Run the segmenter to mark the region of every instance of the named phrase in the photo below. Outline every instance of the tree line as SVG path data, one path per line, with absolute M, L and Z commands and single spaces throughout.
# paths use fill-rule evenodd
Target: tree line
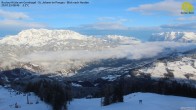
M 41 100 L 51 105 L 52 105 L 53 109 L 54 110 L 63 110 L 61 109 L 67 110 L 67 103 L 69 103 L 72 99 L 71 90 L 71 86 L 69 85 L 64 85 L 56 81 L 40 80 L 40 81 L 32 83 L 33 82 L 30 82 L 26 85 L 25 92 L 33 92 L 40 97 Z
M 100 94 L 102 95 L 103 99 L 101 102 L 103 106 L 118 102 L 123 102 L 123 95 L 126 95 L 131 93 L 140 92 L 145 92 L 161 94 L 166 95 L 183 96 L 185 97 L 196 98 L 196 88 L 192 85 L 188 83 L 182 83 L 178 81 L 174 80 L 169 79 L 171 78 L 166 77 L 158 79 L 153 79 L 149 76 L 148 75 L 140 77 L 136 77 L 132 75 L 133 76 L 128 78 L 122 77 L 116 81 L 109 84 L 104 85 L 101 89 L 101 93 Z

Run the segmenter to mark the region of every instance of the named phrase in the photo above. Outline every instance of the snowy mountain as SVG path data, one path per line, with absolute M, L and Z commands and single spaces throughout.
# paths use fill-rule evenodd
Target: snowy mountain
M 189 42 L 196 43 L 196 33 L 194 32 L 163 32 L 159 33 L 153 34 L 151 38 L 149 39 L 152 41 L 171 41 L 182 42 L 191 43 Z
M 153 92 L 159 87 L 159 83 L 165 85 L 162 91 L 156 90 L 162 94 L 166 94 L 173 90 L 173 86 L 181 88 L 181 83 L 188 84 L 182 88 L 178 92 L 187 91 L 194 88 L 196 84 L 196 43 L 186 39 L 193 39 L 195 37 L 186 37 L 193 34 L 184 34 L 182 38 L 180 33 L 168 35 L 167 39 L 171 39 L 168 41 L 181 41 L 179 42 L 168 42 L 163 39 L 165 41 L 159 42 L 142 42 L 136 38 L 117 35 L 110 35 L 98 37 L 82 35 L 76 32 L 68 30 L 31 29 L 29 30 L 25 30 L 14 36 L 7 36 L 0 40 L 0 85 L 9 86 L 20 91 L 30 88 L 36 92 L 38 88 L 44 90 L 44 92 L 39 90 L 38 93 L 41 98 L 45 93 L 52 94 L 47 91 L 51 89 L 59 91 L 54 84 L 60 84 L 59 88 L 71 87 L 73 97 L 84 97 L 89 95 L 102 94 L 100 88 L 101 88 L 108 84 L 117 84 L 122 79 L 128 84 L 124 87 L 131 88 L 135 86 L 136 90 L 126 91 L 129 93 L 136 92 L 137 90 L 145 90 Z M 148 93 L 136 93 L 125 96 L 125 103 L 120 103 L 102 107 L 100 104 L 100 99 L 75 99 L 68 107 L 69 110 L 77 110 L 82 107 L 91 110 L 104 110 L 127 109 L 132 108 L 136 110 L 149 109 L 159 109 L 170 110 L 177 109 L 181 110 L 181 107 L 186 106 L 192 107 L 195 100 L 188 98 L 169 96 L 160 95 Z M 17 100 L 17 103 L 22 107 L 18 109 L 26 109 L 30 106 L 25 103 L 26 99 L 25 94 L 13 96 L 15 95 L 9 96 L 9 91 L 5 90 L 0 87 L 0 93 L 5 94 L 5 96 L 0 97 L 0 109 L 12 109 Z M 43 110 L 48 109 L 47 105 L 39 100 L 40 104 L 34 104 L 38 98 L 33 95 L 30 98 L 33 103 L 32 109 L 42 108 Z M 191 90 L 190 95 L 179 94 L 182 96 L 193 97 L 195 92 Z M 143 99 L 143 104 L 139 105 L 137 101 Z M 48 85 L 48 89 L 41 85 Z M 172 100 L 172 105 L 167 100 Z M 180 105 L 177 103 L 185 101 Z M 89 102 L 94 102 L 90 106 Z M 175 95 L 179 92 L 170 94 Z M 165 89 L 169 90 L 163 93 Z M 187 40 L 179 40 L 177 39 L 185 39 Z M 191 43 L 183 43 L 185 42 L 193 42 Z
M 115 35 L 111 35 L 100 37 L 88 36 L 82 35 L 76 32 L 68 30 L 58 30 L 36 29 L 31 29 L 29 30 L 25 30 L 21 32 L 17 35 L 11 36 L 7 36 L 0 40 L 0 51 L 1 49 L 0 56 L 1 61 L 0 64 L 0 70 L 19 68 L 23 68 L 38 72 L 55 73 L 64 73 L 73 72 L 78 69 L 84 66 L 90 60 L 95 59 L 101 59 L 104 57 L 109 57 L 114 55 L 104 56 L 106 55 L 99 55 L 99 50 L 104 52 L 108 49 L 111 49 L 116 47 L 119 45 L 131 44 L 132 45 L 140 43 L 140 40 L 130 37 L 121 36 Z M 90 56 L 94 56 L 93 58 L 89 58 Z
M 196 43 L 190 43 L 156 42 L 142 42 L 136 38 L 116 35 L 110 35 L 98 37 L 82 35 L 76 32 L 68 30 L 58 30 L 36 29 L 31 29 L 29 30 L 25 30 L 21 32 L 17 35 L 4 37 L 4 38 L 0 40 L 0 71 L 13 70 L 17 68 L 22 68 L 30 71 L 34 74 L 41 75 L 49 74 L 53 76 L 59 76 L 74 77 L 86 79 L 95 79 L 101 77 L 107 79 L 107 75 L 121 75 L 127 73 L 129 69 L 131 69 L 145 65 L 154 61 L 155 59 L 170 55 L 172 53 L 185 52 L 192 49 L 196 48 Z
M 50 44 L 56 44 L 57 46 L 61 45 L 65 45 L 70 43 L 70 40 L 77 41 L 83 41 L 83 45 L 85 45 L 85 43 L 95 43 L 95 41 L 98 43 L 102 43 L 107 41 L 107 40 L 119 42 L 127 41 L 128 40 L 132 42 L 138 42 L 140 41 L 131 37 L 127 37 L 115 35 L 109 35 L 103 38 L 102 39 L 91 36 L 86 36 L 70 30 L 57 30 L 39 29 L 30 29 L 28 30 L 24 30 L 19 33 L 18 34 L 18 35 L 7 36 L 0 40 L 0 44 L 5 44 L 19 46 L 19 45 L 22 46 L 22 45 L 27 46 L 32 46 L 39 47 Z M 78 42 L 73 42 L 76 43 Z M 82 46 L 81 44 L 80 46 Z M 89 42 L 90 41 L 92 42 Z
M 40 30 L 35 29 L 31 29 L 29 30 L 25 30 L 21 31 L 18 35 L 8 36 L 4 38 L 0 41 L 1 44 L 18 45 L 22 45 L 35 46 L 41 46 L 45 45 L 49 42 L 55 42 L 62 41 L 60 42 L 70 39 L 80 40 L 84 40 L 88 39 L 83 35 L 79 35 L 81 34 L 68 30 L 55 30 L 39 29 Z

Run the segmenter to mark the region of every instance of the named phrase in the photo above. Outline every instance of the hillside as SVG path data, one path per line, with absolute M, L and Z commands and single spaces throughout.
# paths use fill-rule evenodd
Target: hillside
M 29 102 L 32 104 L 27 104 L 27 94 L 22 93 L 11 89 L 6 89 L 1 86 L 0 87 L 0 95 L 1 93 L 0 100 L 0 110 L 17 110 L 15 109 L 20 110 L 34 110 L 38 109 L 45 110 L 51 110 L 51 106 L 47 104 L 42 101 L 35 95 L 33 94 L 35 93 L 29 93 L 32 94 L 28 96 L 29 100 Z M 15 106 L 16 102 L 19 107 L 20 108 L 15 108 Z M 37 104 L 35 103 L 38 102 Z
M 181 97 L 173 96 L 160 95 L 156 94 L 148 93 L 134 93 L 126 96 L 124 96 L 124 102 L 122 103 L 118 103 L 106 106 L 101 106 L 100 104 L 101 100 L 100 98 L 94 99 L 74 99 L 74 100 L 68 107 L 69 110 L 77 110 L 83 108 L 85 108 L 85 110 L 194 110 L 195 108 L 195 103 L 196 99 L 190 98 Z M 142 100 L 142 104 L 139 104 L 139 100 Z M 190 109 L 185 109 L 188 108 Z

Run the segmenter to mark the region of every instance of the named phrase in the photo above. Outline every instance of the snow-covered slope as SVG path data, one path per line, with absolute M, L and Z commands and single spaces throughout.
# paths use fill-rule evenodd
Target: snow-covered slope
M 161 32 L 163 33 L 159 33 L 153 34 L 150 40 L 153 41 L 169 41 L 184 42 L 188 43 L 193 42 L 191 43 L 196 43 L 196 33 L 194 32 Z
M 190 98 L 181 97 L 173 96 L 160 95 L 151 93 L 135 93 L 125 96 L 124 97 L 124 102 L 122 103 L 118 103 L 106 106 L 101 106 L 101 100 L 100 98 L 94 99 L 74 99 L 68 107 L 69 110 L 78 110 L 82 108 L 85 108 L 85 110 L 195 110 L 195 103 L 196 99 Z M 142 100 L 142 104 L 139 104 L 139 100 Z
M 0 86 L 0 110 L 17 110 L 15 109 L 20 110 L 39 110 L 37 109 L 44 110 L 52 110 L 52 107 L 49 105 L 48 105 L 40 100 L 39 97 L 35 96 L 32 92 L 29 96 L 28 95 L 29 101 L 31 104 L 27 104 L 27 94 L 19 94 L 20 92 L 15 91 L 11 89 L 8 89 L 10 90 L 4 88 Z M 19 108 L 15 108 L 15 105 L 18 105 Z M 38 102 L 37 104 L 35 103 Z
M 196 80 L 196 60 L 195 58 L 187 57 L 183 57 L 181 58 L 170 60 L 164 59 L 166 60 L 161 61 L 157 61 L 152 64 L 152 65 L 139 69 L 139 73 L 144 73 L 151 74 L 151 77 L 158 78 L 163 78 L 167 76 L 167 74 L 171 74 L 170 77 L 173 78 L 171 77 L 178 79 L 189 79 Z
M 138 110 L 195 110 L 195 103 L 196 99 L 176 96 L 172 96 L 162 95 L 150 93 L 133 93 L 126 96 L 124 96 L 124 102 L 112 104 L 107 106 L 101 106 L 101 100 L 100 98 L 86 99 L 75 99 L 69 104 L 68 105 L 68 110 L 80 110 L 81 108 L 85 108 L 85 110 L 120 110 L 118 109 L 125 110 L 131 110 L 129 109 Z M 32 104 L 27 104 L 27 98 L 26 94 L 17 94 L 17 91 L 14 92 L 14 90 L 8 89 L 10 90 L 0 87 L 0 110 L 34 110 L 38 109 L 43 110 L 52 110 L 50 105 L 48 105 L 40 100 L 39 98 L 32 93 L 30 94 L 32 95 L 28 96 L 29 102 Z M 15 107 L 16 102 L 19 107 L 20 108 L 15 108 Z M 139 104 L 139 100 L 142 100 L 142 104 Z M 36 102 L 40 102 L 38 103 L 36 105 Z

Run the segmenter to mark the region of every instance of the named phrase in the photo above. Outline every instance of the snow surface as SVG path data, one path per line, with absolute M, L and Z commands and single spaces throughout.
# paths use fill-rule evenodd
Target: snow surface
M 27 104 L 27 98 L 26 94 L 24 95 L 25 94 L 16 95 L 16 92 L 13 92 L 14 90 L 9 89 L 9 90 L 4 88 L 0 86 L 0 110 L 52 110 L 51 106 L 43 102 L 36 96 L 32 93 L 29 93 L 32 95 L 28 96 L 29 100 L 29 102 L 32 102 L 32 104 Z M 15 103 L 21 107 L 19 108 L 15 108 Z M 39 103 L 37 105 L 36 102 L 38 99 Z M 10 92 L 11 90 L 12 92 Z
M 172 96 L 162 95 L 150 93 L 135 93 L 125 96 L 124 97 L 124 102 L 112 104 L 112 105 L 105 106 L 101 106 L 101 100 L 100 98 L 92 99 L 74 99 L 68 107 L 68 110 L 108 110 L 195 110 L 196 104 L 196 99 L 192 98 L 180 97 L 176 96 Z M 142 100 L 142 104 L 139 104 L 139 100 Z M 189 108 L 191 109 L 186 109 Z
M 101 79 L 102 79 L 110 81 L 114 81 L 115 80 L 122 75 L 107 75 L 109 76 L 101 77 Z
M 158 62 L 156 62 L 150 67 L 146 67 L 139 70 L 140 72 L 147 73 L 151 74 L 152 77 L 157 77 L 159 78 L 164 77 L 164 74 L 169 72 L 166 71 L 168 70 L 173 73 L 175 78 L 186 79 L 185 74 L 190 74 L 194 75 L 189 78 L 190 79 L 196 80 L 196 69 L 195 62 L 196 64 L 196 59 L 194 59 L 187 57 L 183 57 L 181 60 L 177 61 Z
M 196 99 L 192 98 L 173 96 L 162 95 L 151 93 L 133 93 L 126 96 L 124 96 L 124 102 L 117 103 L 106 106 L 101 106 L 101 99 L 99 98 L 87 99 L 81 98 L 83 99 L 74 99 L 68 106 L 68 110 L 118 110 L 131 110 L 129 109 L 136 110 L 195 110 L 196 104 Z M 41 101 L 39 99 L 39 98 L 32 93 L 29 97 L 30 102 L 34 103 L 33 104 L 27 104 L 26 99 L 27 97 L 23 95 L 25 94 L 18 95 L 17 96 L 15 92 L 11 92 L 11 94 L 10 95 L 10 90 L 0 87 L 0 110 L 48 110 L 52 110 L 50 106 Z M 14 106 L 16 102 L 22 108 L 14 108 Z M 39 100 L 39 104 L 34 104 L 38 100 Z M 139 100 L 142 100 L 142 104 L 139 104 Z
M 82 87 L 82 85 L 75 83 L 71 83 L 72 86 L 78 87 Z

